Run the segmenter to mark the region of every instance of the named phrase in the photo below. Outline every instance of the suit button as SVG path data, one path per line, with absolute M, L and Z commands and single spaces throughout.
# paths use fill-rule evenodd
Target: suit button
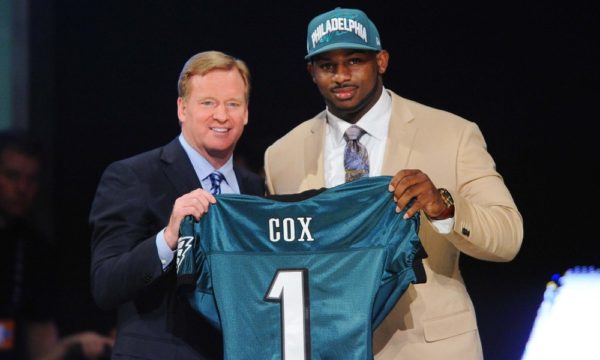
M 151 279 L 151 275 L 149 274 L 144 274 L 143 276 L 143 280 L 146 284 L 150 283 Z
M 470 231 L 468 229 L 464 228 L 462 228 L 462 233 L 463 235 L 468 237 L 470 235 Z

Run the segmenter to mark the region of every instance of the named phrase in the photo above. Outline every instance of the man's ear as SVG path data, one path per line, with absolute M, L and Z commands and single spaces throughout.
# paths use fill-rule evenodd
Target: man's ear
M 180 122 L 183 122 L 185 118 L 185 114 L 186 100 L 182 97 L 178 97 L 177 102 L 177 111 L 178 117 Z
M 385 50 L 381 50 L 381 51 L 377 53 L 376 58 L 378 66 L 378 72 L 381 76 L 382 75 L 386 72 L 388 66 L 389 60 L 389 53 Z
M 313 73 L 314 66 L 313 65 L 312 61 L 309 61 L 307 64 L 307 70 L 311 78 L 314 83 L 316 82 L 315 77 Z

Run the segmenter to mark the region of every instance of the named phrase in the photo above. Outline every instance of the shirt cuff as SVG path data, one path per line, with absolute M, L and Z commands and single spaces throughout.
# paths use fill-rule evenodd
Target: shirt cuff
M 449 234 L 452 230 L 455 224 L 454 217 L 449 218 L 441 220 L 430 220 L 431 223 L 439 233 L 444 234 Z
M 157 234 L 156 239 L 156 245 L 158 253 L 162 266 L 163 270 L 167 269 L 173 260 L 175 251 L 171 250 L 166 243 L 164 236 L 164 229 Z

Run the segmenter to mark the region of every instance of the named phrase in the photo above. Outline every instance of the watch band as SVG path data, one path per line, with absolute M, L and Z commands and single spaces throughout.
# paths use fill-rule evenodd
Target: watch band
M 450 193 L 447 189 L 443 188 L 439 188 L 438 190 L 443 201 L 446 206 L 446 209 L 436 217 L 427 217 L 431 220 L 442 220 L 450 218 L 454 216 L 454 202 L 452 197 Z

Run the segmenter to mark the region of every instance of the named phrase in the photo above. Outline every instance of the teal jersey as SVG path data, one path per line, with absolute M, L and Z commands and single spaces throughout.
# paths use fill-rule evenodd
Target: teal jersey
M 419 219 L 417 215 L 405 221 L 395 210 L 395 203 L 387 189 L 391 177 L 367 177 L 329 189 L 301 201 L 284 202 L 252 196 L 230 194 L 218 196 L 217 201 L 199 221 L 187 216 L 181 224 L 177 255 L 177 270 L 180 287 L 189 297 L 191 305 L 223 332 L 225 359 L 372 359 L 372 331 L 384 318 L 410 283 L 424 282 L 421 258 L 424 254 L 418 236 Z

